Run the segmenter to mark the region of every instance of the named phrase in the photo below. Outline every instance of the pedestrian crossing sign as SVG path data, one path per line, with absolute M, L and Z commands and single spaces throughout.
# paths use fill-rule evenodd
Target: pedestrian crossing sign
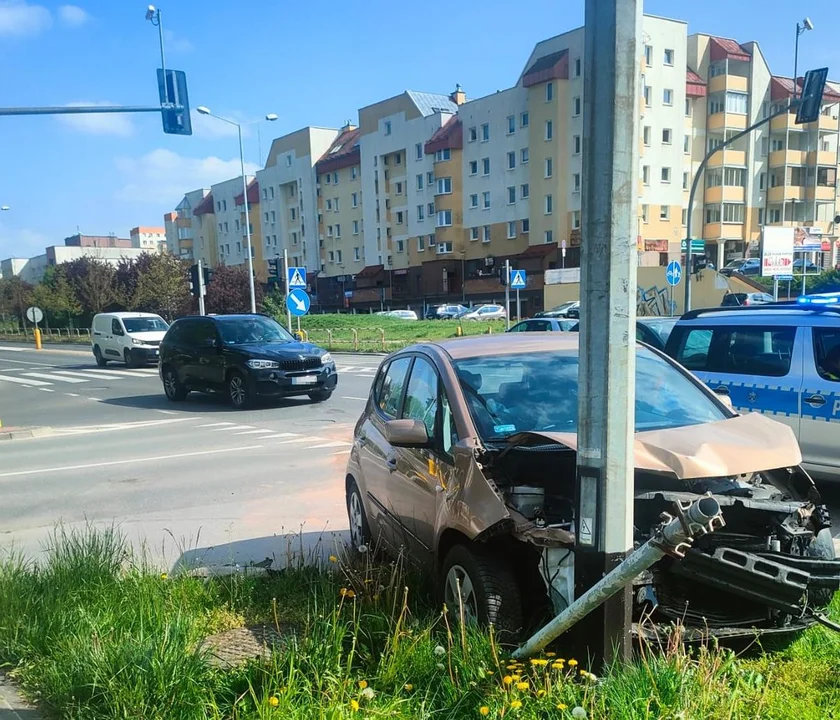
M 517 290 L 526 288 L 526 274 L 524 270 L 510 270 L 510 285 L 511 289 Z
M 288 290 L 299 288 L 304 289 L 307 287 L 306 274 L 306 268 L 302 267 L 289 267 L 287 270 Z

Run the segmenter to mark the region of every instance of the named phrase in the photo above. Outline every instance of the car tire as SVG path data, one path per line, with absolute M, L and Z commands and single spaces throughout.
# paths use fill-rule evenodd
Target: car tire
M 248 409 L 252 403 L 251 393 L 248 386 L 247 379 L 242 373 L 234 371 L 229 376 L 227 382 L 227 392 L 229 401 L 234 408 L 240 410 Z
M 138 364 L 135 358 L 132 354 L 130 349 L 126 348 L 124 351 L 124 362 L 127 368 L 134 368 L 138 366 Z
M 371 535 L 360 491 L 355 480 L 349 477 L 346 487 L 346 502 L 350 531 L 350 543 L 353 550 L 357 552 L 362 552 L 370 547 Z
M 96 345 L 93 350 L 95 360 L 98 367 L 105 367 L 107 364 L 107 360 L 103 356 L 100 347 Z
M 448 552 L 441 567 L 440 582 L 443 598 L 451 616 L 460 618 L 462 603 L 466 618 L 483 626 L 493 624 L 499 642 L 503 644 L 516 644 L 523 630 L 523 605 L 520 587 L 510 566 L 503 560 L 473 545 L 457 544 Z M 459 603 L 458 590 L 459 584 L 461 597 Z
M 819 559 L 832 560 L 836 559 L 836 553 L 833 538 L 831 532 L 831 528 L 823 528 L 815 536 L 806 550 L 806 556 Z M 827 587 L 809 590 L 809 604 L 816 607 L 823 608 L 829 605 L 835 592 Z
M 165 367 L 162 372 L 162 378 L 165 394 L 168 400 L 175 402 L 179 402 L 184 400 L 189 392 L 186 386 L 179 379 L 176 371 L 170 367 Z
M 333 390 L 328 390 L 322 389 L 309 393 L 309 398 L 314 402 L 318 403 L 326 401 L 330 398 L 333 393 Z

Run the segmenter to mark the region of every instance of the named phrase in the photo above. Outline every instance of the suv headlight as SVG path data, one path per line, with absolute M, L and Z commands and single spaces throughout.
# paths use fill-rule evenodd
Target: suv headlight
M 324 365 L 329 364 L 333 362 L 333 359 L 330 353 L 326 352 L 328 353 L 324 353 L 321 357 L 321 361 L 322 365 Z
M 251 359 L 246 362 L 247 367 L 254 369 L 276 369 L 280 367 L 279 362 L 275 361 L 260 359 Z

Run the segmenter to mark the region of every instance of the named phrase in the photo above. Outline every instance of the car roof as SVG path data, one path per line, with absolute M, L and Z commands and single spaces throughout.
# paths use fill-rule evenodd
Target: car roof
M 840 308 L 821 308 L 805 307 L 795 304 L 768 304 L 759 306 L 724 306 L 689 311 L 679 320 L 678 325 L 689 324 L 702 324 L 706 325 L 723 324 L 730 325 L 734 323 L 749 325 L 795 324 L 801 326 L 837 326 L 840 322 Z
M 503 333 L 456 338 L 409 347 L 406 350 L 425 346 L 435 348 L 449 355 L 452 359 L 456 360 L 488 355 L 517 354 L 521 353 L 555 351 L 564 352 L 576 352 L 578 348 L 578 334 L 536 332 L 532 333 L 510 334 Z
M 195 315 L 185 316 L 179 319 L 182 320 L 186 320 L 203 319 L 218 320 L 245 319 L 261 317 L 269 317 L 258 313 L 239 313 L 237 314 L 221 314 Z
M 103 316 L 121 318 L 129 318 L 152 317 L 160 318 L 161 316 L 156 313 L 122 311 L 115 312 L 106 312 L 97 314 L 97 318 Z

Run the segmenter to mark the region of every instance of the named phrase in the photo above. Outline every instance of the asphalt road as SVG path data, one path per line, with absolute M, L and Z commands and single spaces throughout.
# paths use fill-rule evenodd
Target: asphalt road
M 233 410 L 218 397 L 193 393 L 181 404 L 166 400 L 155 367 L 129 370 L 119 364 L 97 368 L 89 352 L 76 350 L 33 350 L 0 342 L 0 417 L 3 427 L 50 427 L 45 436 L 0 441 L 0 549 L 12 547 L 37 554 L 58 522 L 77 528 L 87 523 L 119 525 L 137 547 L 143 546 L 156 563 L 229 564 L 273 559 L 280 565 L 291 552 L 329 552 L 346 529 L 343 478 L 353 427 L 361 411 L 380 357 L 336 355 L 340 384 L 329 402 L 312 404 L 307 398 L 274 402 L 246 411 Z

